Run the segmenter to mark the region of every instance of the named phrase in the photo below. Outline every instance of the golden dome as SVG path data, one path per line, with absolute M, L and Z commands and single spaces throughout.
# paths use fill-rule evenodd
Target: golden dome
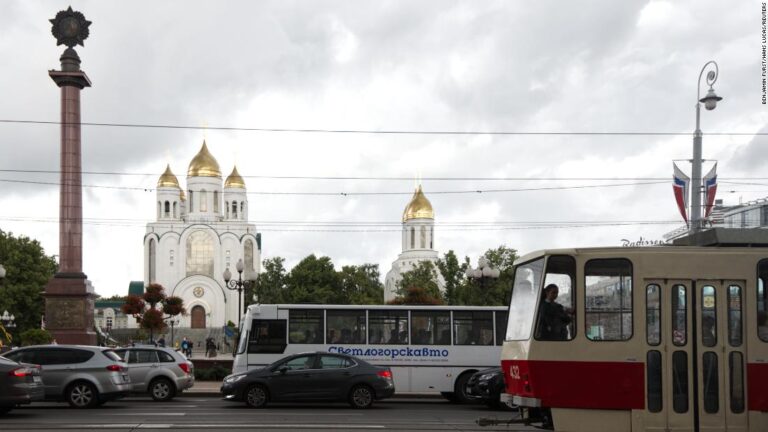
M 225 188 L 240 188 L 245 189 L 246 187 L 243 179 L 238 172 L 235 165 L 231 174 L 227 178 L 224 185 Z
M 421 185 L 419 185 L 408 205 L 406 207 L 403 214 L 403 223 L 410 219 L 425 218 L 434 219 L 434 210 L 429 200 L 423 194 Z
M 180 190 L 180 201 L 186 201 L 186 195 L 184 191 L 185 190 Z
M 216 177 L 221 178 L 221 172 L 217 161 L 211 154 L 208 149 L 205 141 L 204 141 L 201 149 L 198 153 L 192 160 L 189 165 L 188 172 L 188 177 Z
M 164 187 L 171 187 L 180 188 L 177 177 L 173 174 L 170 168 L 169 163 L 164 173 L 160 177 L 157 184 L 157 188 Z

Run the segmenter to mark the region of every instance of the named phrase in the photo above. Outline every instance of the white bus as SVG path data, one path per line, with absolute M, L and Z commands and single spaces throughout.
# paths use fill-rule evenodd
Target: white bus
M 239 373 L 270 364 L 287 355 L 304 352 L 322 351 L 352 355 L 374 364 L 392 368 L 397 393 L 418 392 L 439 392 L 446 398 L 463 402 L 467 400 L 465 386 L 471 374 L 481 369 L 500 366 L 500 356 L 507 320 L 507 307 L 437 306 L 321 305 L 261 304 L 249 306 L 242 322 L 241 336 L 233 364 L 233 373 Z

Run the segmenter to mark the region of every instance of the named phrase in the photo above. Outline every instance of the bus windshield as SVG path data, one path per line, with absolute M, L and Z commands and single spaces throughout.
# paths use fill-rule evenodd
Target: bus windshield
M 506 340 L 529 340 L 536 310 L 536 304 L 539 294 L 544 265 L 544 258 L 543 258 L 516 267 L 514 283 L 510 305 L 508 322 L 506 334 Z

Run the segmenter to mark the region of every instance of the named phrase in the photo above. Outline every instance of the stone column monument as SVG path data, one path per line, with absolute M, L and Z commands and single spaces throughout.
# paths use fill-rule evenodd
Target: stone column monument
M 59 344 L 76 344 L 95 345 L 97 340 L 94 328 L 94 289 L 82 270 L 82 189 L 80 107 L 80 90 L 92 85 L 86 74 L 80 70 L 80 59 L 73 47 L 78 44 L 82 46 L 89 33 L 90 22 L 83 15 L 70 7 L 65 11 L 61 11 L 51 20 L 53 36 L 57 39 L 57 45 L 67 45 L 61 57 L 61 71 L 51 70 L 48 74 L 61 90 L 61 139 L 60 164 L 61 168 L 59 242 L 59 270 L 44 288 L 46 329 L 50 331 Z

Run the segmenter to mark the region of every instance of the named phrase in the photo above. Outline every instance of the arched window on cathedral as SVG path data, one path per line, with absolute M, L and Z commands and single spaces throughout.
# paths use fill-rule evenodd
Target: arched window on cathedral
M 188 198 L 189 210 L 188 208 L 189 213 L 192 213 L 194 210 L 194 199 L 193 192 L 194 191 L 190 190 L 188 192 Z
M 178 218 L 178 203 L 179 202 L 175 201 L 173 203 L 173 218 L 176 219 Z
M 426 246 L 426 227 L 421 225 L 420 230 L 420 248 L 425 250 Z
M 192 233 L 188 238 L 186 244 L 186 276 L 199 275 L 206 275 L 213 278 L 214 262 L 214 246 L 213 239 L 207 231 L 199 230 Z
M 244 258 L 245 272 L 246 274 L 254 272 L 254 252 L 253 243 L 250 239 L 245 241 L 244 248 Z
M 170 218 L 170 203 L 169 201 L 165 201 L 164 204 L 164 217 L 166 218 Z
M 226 219 L 229 219 L 230 217 L 230 211 L 229 202 L 225 200 L 224 205 L 226 215 Z
M 410 248 L 413 249 L 415 248 L 415 228 L 413 227 L 411 227 L 410 232 Z
M 200 203 L 199 208 L 200 206 L 200 212 L 207 212 L 207 195 L 208 195 L 206 190 L 201 190 L 200 193 Z
M 219 195 L 218 191 L 214 191 L 213 194 L 213 203 L 214 213 L 219 213 Z
M 152 283 L 156 281 L 156 244 L 155 239 L 150 239 L 149 243 L 148 264 L 149 282 Z
M 237 219 L 237 202 L 233 201 L 232 204 L 232 216 L 231 214 L 232 219 Z
M 240 214 L 241 218 L 245 219 L 245 203 L 241 201 L 240 204 Z
M 430 238 L 429 245 L 430 249 L 434 249 L 434 244 L 433 246 L 434 240 L 434 227 L 430 227 Z

